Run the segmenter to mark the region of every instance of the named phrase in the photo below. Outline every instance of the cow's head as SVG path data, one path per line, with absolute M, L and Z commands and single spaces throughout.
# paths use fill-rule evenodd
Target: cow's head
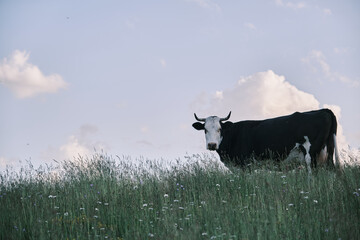
M 197 130 L 205 130 L 206 144 L 206 148 L 209 150 L 218 150 L 219 147 L 221 143 L 223 136 L 222 134 L 224 129 L 225 129 L 233 124 L 232 122 L 228 122 L 222 123 L 230 118 L 231 112 L 230 112 L 227 117 L 223 118 L 220 118 L 216 116 L 211 116 L 207 118 L 198 118 L 196 114 L 194 114 L 195 118 L 198 122 L 195 122 L 192 126 Z

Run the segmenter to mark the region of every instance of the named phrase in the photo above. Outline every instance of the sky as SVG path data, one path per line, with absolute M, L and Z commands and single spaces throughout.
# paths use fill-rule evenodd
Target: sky
M 0 1 L 0 171 L 8 165 L 16 166 L 28 160 L 35 165 L 75 158 L 79 155 L 90 156 L 96 152 L 104 152 L 113 156 L 125 156 L 164 159 L 175 159 L 196 153 L 206 152 L 204 134 L 193 129 L 194 111 L 200 117 L 215 115 L 223 117 L 232 111 L 231 121 L 266 118 L 326 107 L 333 110 L 339 120 L 338 139 L 340 147 L 360 148 L 360 1 L 294 1 L 282 0 L 236 1 L 195 0 L 151 1 L 39 1 Z

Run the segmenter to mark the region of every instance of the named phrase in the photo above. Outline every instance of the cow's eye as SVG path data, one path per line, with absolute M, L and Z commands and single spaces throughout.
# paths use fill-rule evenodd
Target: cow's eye
M 217 132 L 220 133 L 221 131 L 221 129 L 218 129 Z

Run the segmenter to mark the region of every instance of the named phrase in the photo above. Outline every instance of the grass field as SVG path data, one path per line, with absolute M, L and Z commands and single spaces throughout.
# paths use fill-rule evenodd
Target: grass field
M 342 174 L 324 169 L 317 169 L 309 179 L 306 169 L 285 171 L 268 162 L 244 170 L 233 168 L 226 172 L 212 160 L 207 164 L 192 164 L 187 166 L 163 170 L 159 164 L 147 165 L 147 171 L 135 169 L 129 158 L 114 158 L 98 154 L 90 159 L 79 158 L 76 162 L 64 162 L 59 165 L 57 174 L 50 174 L 51 169 L 33 169 L 30 164 L 19 173 L 3 172 L 0 177 L 0 239 L 360 239 L 360 167 L 346 167 Z M 202 156 L 202 163 L 207 162 L 207 156 Z

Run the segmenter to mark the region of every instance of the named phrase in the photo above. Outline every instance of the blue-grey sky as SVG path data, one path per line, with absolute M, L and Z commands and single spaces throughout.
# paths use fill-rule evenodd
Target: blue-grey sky
M 28 159 L 37 164 L 70 158 L 79 154 L 90 155 L 94 149 L 116 155 L 174 158 L 206 150 L 204 135 L 192 129 L 194 111 L 203 117 L 210 115 L 225 115 L 232 109 L 232 121 L 266 118 L 294 112 L 326 107 L 330 107 L 338 115 L 340 143 L 358 148 L 360 143 L 360 1 L 296 1 L 280 0 L 246 1 L 184 0 L 164 1 L 31 1 L 0 1 L 0 168 Z

